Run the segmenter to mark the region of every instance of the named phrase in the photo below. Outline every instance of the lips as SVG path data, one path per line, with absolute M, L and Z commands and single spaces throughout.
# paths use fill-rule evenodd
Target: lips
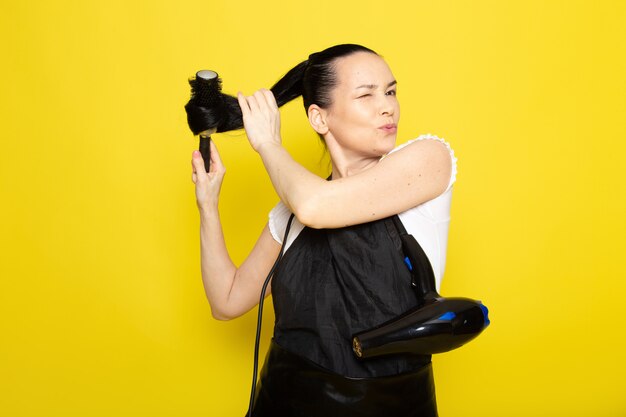
M 378 128 L 388 133 L 392 133 L 397 131 L 397 125 L 395 124 L 387 124 L 383 125 Z

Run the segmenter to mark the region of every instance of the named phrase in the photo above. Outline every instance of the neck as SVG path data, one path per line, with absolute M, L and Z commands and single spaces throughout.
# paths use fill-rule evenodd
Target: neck
M 375 165 L 380 161 L 380 157 L 369 157 L 349 155 L 345 152 L 331 152 L 332 170 L 332 180 L 333 180 L 357 174 Z

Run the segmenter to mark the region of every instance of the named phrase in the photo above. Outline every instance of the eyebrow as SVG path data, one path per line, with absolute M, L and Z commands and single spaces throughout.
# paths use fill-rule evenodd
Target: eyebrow
M 357 87 L 355 89 L 363 88 L 374 89 L 378 87 L 378 85 L 372 84 L 365 84 Z M 387 85 L 387 88 L 397 84 L 397 82 L 398 81 L 394 80 Z

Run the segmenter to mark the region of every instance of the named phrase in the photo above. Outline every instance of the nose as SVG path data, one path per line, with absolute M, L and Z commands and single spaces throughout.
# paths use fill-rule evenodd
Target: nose
M 380 114 L 384 116 L 392 116 L 394 113 L 394 107 L 393 98 L 394 97 L 385 95 L 381 100 L 379 107 Z

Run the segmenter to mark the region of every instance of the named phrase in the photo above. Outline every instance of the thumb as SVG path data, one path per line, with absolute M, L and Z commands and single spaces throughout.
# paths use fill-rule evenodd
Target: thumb
M 220 155 L 214 142 L 215 141 L 211 141 L 210 144 L 211 172 L 216 172 L 223 171 L 225 170 Z
M 204 165 L 204 161 L 201 154 L 198 150 L 194 150 L 192 154 L 192 164 L 194 173 L 198 175 L 198 178 L 202 178 L 206 175 L 206 171 Z

